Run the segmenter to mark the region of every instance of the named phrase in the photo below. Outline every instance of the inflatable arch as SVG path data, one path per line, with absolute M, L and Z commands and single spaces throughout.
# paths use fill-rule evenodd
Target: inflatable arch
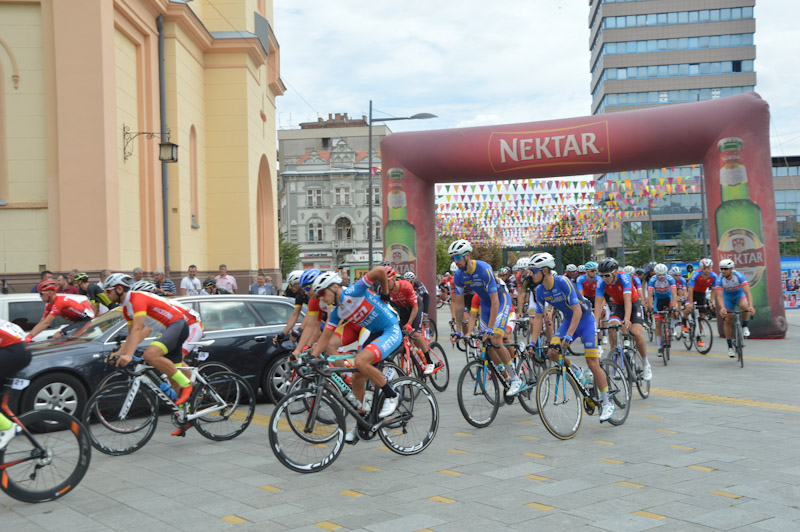
M 787 328 L 780 279 L 780 263 L 769 139 L 769 105 L 754 92 L 715 100 L 568 119 L 506 125 L 392 134 L 381 140 L 385 256 L 402 271 L 413 270 L 428 287 L 435 287 L 435 183 L 535 178 L 615 172 L 703 163 L 706 183 L 706 197 L 712 257 L 716 266 L 722 258 L 731 258 L 749 280 L 757 313 L 749 325 L 754 337 L 783 337 Z

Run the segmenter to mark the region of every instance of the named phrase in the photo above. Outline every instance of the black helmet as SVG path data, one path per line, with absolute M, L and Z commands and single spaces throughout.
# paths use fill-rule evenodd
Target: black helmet
M 616 259 L 609 257 L 604 259 L 599 263 L 598 268 L 598 272 L 603 273 L 607 273 L 612 272 L 616 273 L 618 271 L 619 265 Z
M 642 276 L 643 276 L 645 272 L 643 268 L 637 268 L 635 271 L 636 275 L 641 277 Z

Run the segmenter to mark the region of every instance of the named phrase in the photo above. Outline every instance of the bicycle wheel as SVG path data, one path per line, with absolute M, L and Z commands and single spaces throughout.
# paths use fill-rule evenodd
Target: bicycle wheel
M 677 341 L 682 339 L 684 333 L 683 331 L 682 324 L 680 320 L 672 319 L 671 322 L 670 327 L 672 334 L 673 338 Z
M 542 422 L 546 429 L 554 436 L 560 439 L 569 439 L 575 436 L 579 430 L 582 419 L 582 395 L 577 384 L 568 372 L 562 372 L 562 366 L 553 366 L 545 371 L 540 378 L 537 387 L 537 404 Z
M 500 387 L 494 374 L 482 360 L 473 360 L 464 367 L 459 377 L 457 392 L 458 404 L 462 414 L 468 423 L 479 428 L 488 426 L 495 418 L 500 405 Z
M 671 339 L 668 337 L 666 337 L 666 341 L 663 345 L 663 349 L 662 360 L 664 366 L 668 365 L 670 353 L 671 345 Z
M 443 348 L 440 344 L 433 342 L 430 346 L 431 359 L 435 365 L 442 363 L 442 367 L 438 368 L 434 373 L 429 376 L 431 384 L 437 391 L 441 392 L 445 390 L 449 384 L 450 374 L 450 369 L 447 357 Z
M 446 303 L 445 299 L 441 298 L 438 298 L 437 301 L 437 309 L 439 309 L 443 307 Z
M 536 403 L 535 392 L 538 380 L 538 376 L 536 372 L 536 366 L 524 352 L 519 354 L 520 359 L 517 371 L 518 375 L 522 381 L 522 385 L 518 394 L 521 406 L 529 413 L 534 415 L 538 414 L 538 407 Z
M 384 422 L 378 433 L 381 439 L 391 451 L 401 455 L 412 455 L 417 454 L 427 448 L 433 440 L 438 430 L 439 418 L 439 410 L 437 400 L 429 388 L 422 382 L 416 379 L 408 377 L 402 377 L 393 381 L 392 386 L 399 398 L 399 403 L 396 411 L 388 418 Z
M 705 318 L 698 318 L 695 331 L 696 335 L 695 344 L 699 353 L 706 354 L 710 351 L 713 343 L 714 334 L 709 321 Z
M 744 342 L 743 331 L 741 323 L 737 316 L 735 320 L 734 331 L 735 345 L 735 349 L 738 361 L 740 368 L 743 368 L 743 350 Z
M 670 328 L 667 324 L 666 320 L 662 319 L 662 326 L 661 330 L 662 334 L 661 358 L 665 367 L 668 363 L 668 355 L 669 345 L 671 338 Z
M 687 350 L 691 350 L 696 334 L 695 335 L 696 328 L 696 324 L 689 324 L 688 326 L 689 330 L 688 333 L 684 334 L 683 339 L 683 344 Z
M 203 384 L 194 391 L 190 399 L 190 413 L 200 413 L 206 410 L 210 412 L 192 420 L 193 425 L 204 437 L 216 441 L 230 440 L 242 433 L 249 426 L 255 412 L 256 403 L 254 391 L 244 378 L 232 372 L 219 372 L 212 375 L 207 384 Z
M 305 388 L 290 393 L 277 403 L 271 417 L 269 427 L 269 445 L 278 460 L 286 467 L 300 473 L 309 473 L 323 470 L 335 460 L 341 452 L 343 446 L 345 433 L 345 419 L 341 409 L 324 390 L 319 401 L 315 401 L 317 392 Z M 334 419 L 336 423 L 319 422 L 319 412 L 324 412 L 326 418 Z
M 87 402 L 83 413 L 82 420 L 89 434 L 92 446 L 103 453 L 116 456 L 132 453 L 146 444 L 152 436 L 158 423 L 158 405 L 156 397 L 153 392 L 142 386 L 135 393 L 127 383 L 116 383 L 97 390 Z
M 647 331 L 649 341 L 652 342 L 654 337 L 655 328 L 652 315 L 649 315 L 645 321 L 645 327 Z
M 427 340 L 431 343 L 438 343 L 438 331 L 436 321 L 429 317 L 425 317 L 425 327 L 427 334 Z
M 625 379 L 615 379 L 614 377 L 622 374 L 623 370 L 619 365 L 610 360 L 601 360 L 600 365 L 607 377 L 609 398 L 613 403 L 615 407 L 614 413 L 608 421 L 613 425 L 617 426 L 623 424 L 628 416 L 631 404 L 631 393 L 630 384 Z
M 2 470 L 2 478 L 0 489 L 14 499 L 30 503 L 43 502 L 59 498 L 75 488 L 87 472 L 91 459 L 91 446 L 89 436 L 84 426 L 74 417 L 61 411 L 47 410 L 31 411 L 19 416 L 20 423 L 27 427 L 38 425 L 52 427 L 64 427 L 59 430 L 54 429 L 34 435 L 20 434 L 11 440 L 5 449 L 0 452 L 0 464 L 7 465 Z M 33 438 L 44 450 L 39 450 L 29 438 Z
M 650 396 L 650 381 L 644 380 L 643 375 L 644 361 L 641 355 L 637 349 L 632 350 L 633 364 L 633 373 L 638 391 L 641 397 L 645 399 Z

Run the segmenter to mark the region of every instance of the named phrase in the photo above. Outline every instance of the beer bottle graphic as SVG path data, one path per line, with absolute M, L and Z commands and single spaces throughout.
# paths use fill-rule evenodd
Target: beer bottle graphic
M 718 143 L 720 154 L 720 175 L 721 199 L 715 213 L 718 253 L 719 260 L 730 259 L 734 261 L 734 269 L 740 271 L 747 279 L 753 298 L 753 305 L 757 311 L 751 322 L 751 327 L 768 326 L 772 321 L 765 271 L 766 263 L 762 212 L 760 207 L 750 199 L 746 169 L 742 162 L 743 141 L 739 137 L 722 138 Z
M 385 254 L 384 259 L 392 262 L 400 275 L 409 271 L 416 273 L 416 227 L 408 221 L 407 202 L 405 192 L 403 188 L 404 171 L 400 168 L 392 168 L 388 172 L 389 191 L 387 195 L 388 220 L 385 226 L 384 240 L 385 244 Z

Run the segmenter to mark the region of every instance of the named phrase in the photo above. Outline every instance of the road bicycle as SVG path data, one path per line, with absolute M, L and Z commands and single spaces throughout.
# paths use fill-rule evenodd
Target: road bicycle
M 529 319 L 527 316 L 523 318 L 517 318 L 513 320 L 514 324 L 513 335 L 514 343 L 517 344 L 521 343 L 528 344 L 530 341 L 530 324 Z
M 87 402 L 82 418 L 88 430 L 92 446 L 103 453 L 116 456 L 132 453 L 145 445 L 154 433 L 158 422 L 159 402 L 171 410 L 173 423 L 181 430 L 179 435 L 183 436 L 188 428 L 193 426 L 206 438 L 216 441 L 230 440 L 241 434 L 249 425 L 255 412 L 255 394 L 247 381 L 236 373 L 224 371 L 205 374 L 196 367 L 182 366 L 181 370 L 189 370 L 194 389 L 185 405 L 177 406 L 168 393 L 170 389 L 162 374 L 147 364 L 140 357 L 135 356 L 132 363 L 121 370 L 129 373 L 129 378 L 122 382 L 112 382 L 97 390 Z
M 421 326 L 422 332 L 424 337 L 428 343 L 438 343 L 438 331 L 436 323 L 426 312 L 422 315 Z
M 439 418 L 438 404 L 434 395 L 424 383 L 411 377 L 401 376 L 390 381 L 399 399 L 396 411 L 385 419 L 377 418 L 384 400 L 382 391 L 368 383 L 364 399 L 366 406 L 358 401 L 342 377 L 342 373 L 359 371 L 353 367 L 332 367 L 330 363 L 346 357 L 321 357 L 306 357 L 300 362 L 291 364 L 296 369 L 302 368 L 303 379 L 309 385 L 292 391 L 276 404 L 269 423 L 269 444 L 277 459 L 286 467 L 302 474 L 322 471 L 337 459 L 342 450 L 346 431 L 346 416 L 352 416 L 357 424 L 359 439 L 370 440 L 377 434 L 390 450 L 400 455 L 412 455 L 421 452 L 431 444 L 438 430 Z M 359 413 L 363 405 L 366 412 Z
M 567 367 L 564 363 L 565 348 L 562 344 L 552 346 L 558 350 L 557 364 L 547 369 L 539 379 L 536 390 L 536 398 L 540 417 L 545 428 L 554 436 L 560 439 L 572 439 L 580 429 L 584 409 L 589 416 L 600 411 L 602 407 L 599 391 L 595 382 L 587 389 L 583 378 L 577 378 L 575 374 L 575 363 Z M 607 420 L 613 425 L 622 425 L 629 414 L 631 399 L 630 387 L 625 380 L 613 378 L 622 375 L 622 368 L 610 359 L 599 360 L 601 369 L 605 374 L 608 384 L 608 395 L 615 407 L 613 415 Z M 592 372 L 587 367 L 583 372 Z
M 673 329 L 673 321 L 674 309 L 669 308 L 661 311 L 657 311 L 653 314 L 659 315 L 661 319 L 656 319 L 661 336 L 661 346 L 659 349 L 659 355 L 663 362 L 664 366 L 667 366 L 670 358 L 672 334 L 670 334 Z M 678 327 L 680 327 L 680 320 L 678 320 Z
M 62 411 L 49 409 L 35 410 L 16 416 L 9 406 L 10 392 L 3 395 L 0 407 L 4 414 L 21 428 L 21 432 L 16 435 L 0 453 L 0 489 L 9 496 L 20 501 L 34 503 L 49 501 L 63 497 L 77 486 L 87 472 L 91 459 L 91 447 L 88 434 L 83 424 L 76 418 Z M 23 390 L 30 382 L 24 379 L 9 379 L 9 388 Z
M 648 341 L 652 342 L 655 334 L 655 329 L 653 311 L 650 307 L 644 310 L 643 323 L 643 330 L 647 333 Z
M 616 344 L 614 348 L 610 349 L 605 358 L 612 360 L 622 371 L 621 375 L 613 374 L 610 376 L 615 380 L 625 379 L 632 394 L 632 388 L 635 383 L 639 394 L 644 399 L 648 398 L 650 393 L 650 381 L 644 379 L 644 360 L 635 345 L 632 336 L 629 332 L 622 332 L 621 325 L 615 325 L 617 324 L 599 328 L 599 330 L 607 331 L 609 335 L 614 334 L 616 339 Z
M 417 346 L 409 332 L 404 329 L 402 344 L 394 353 L 387 358 L 399 366 L 404 374 L 415 377 L 423 382 L 429 381 L 436 390 L 442 392 L 448 387 L 450 375 L 450 368 L 446 354 L 442 346 L 434 342 L 429 344 L 431 359 L 436 368 L 431 375 L 424 375 L 427 362 L 423 353 Z
M 521 386 L 516 396 L 505 395 L 511 384 L 510 380 L 492 359 L 487 356 L 486 345 L 480 343 L 480 357 L 469 361 L 460 373 L 457 390 L 459 408 L 467 422 L 478 428 L 487 427 L 495 418 L 499 408 L 503 403 L 512 404 L 515 397 L 519 397 L 521 406 L 529 413 L 534 414 L 538 413 L 533 394 L 537 382 L 536 365 L 525 352 L 525 345 L 507 344 L 505 346 L 514 348 L 514 357 L 512 363 L 521 381 Z M 473 333 L 469 338 L 469 343 L 480 341 L 481 333 Z
M 735 352 L 740 368 L 743 368 L 743 351 L 744 343 L 743 328 L 740 314 L 750 311 L 734 310 L 726 313 L 734 315 L 732 322 L 732 341 Z
M 700 354 L 707 354 L 712 347 L 714 334 L 709 320 L 702 316 L 707 314 L 709 306 L 705 305 L 699 308 L 704 309 L 701 314 L 696 306 L 690 314 L 688 318 L 688 324 L 689 332 L 684 335 L 683 341 L 686 349 L 691 350 L 693 343 Z
M 436 305 L 437 309 L 441 308 L 450 303 L 450 290 L 444 290 L 437 286 L 437 300 Z

